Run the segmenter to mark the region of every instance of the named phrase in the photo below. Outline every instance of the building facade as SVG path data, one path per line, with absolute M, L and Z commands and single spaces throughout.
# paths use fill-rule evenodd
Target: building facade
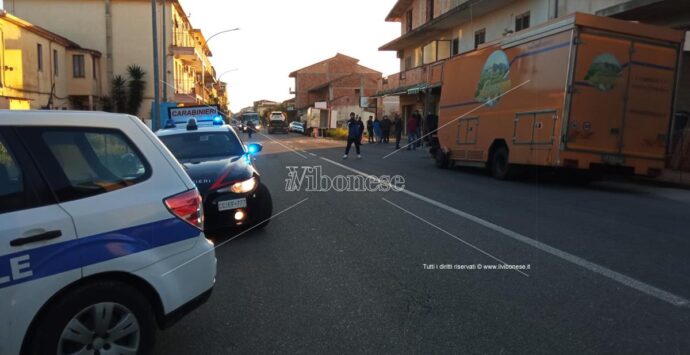
M 5 7 L 12 13 L 65 36 L 104 54 L 104 60 L 97 69 L 102 80 L 100 89 L 104 96 L 109 96 L 111 79 L 116 75 L 126 76 L 128 65 L 138 65 L 146 72 L 144 100 L 139 113 L 140 118 L 150 119 L 152 102 L 154 97 L 151 10 L 151 2 L 146 0 L 24 0 L 5 3 Z M 226 86 L 217 80 L 216 73 L 209 59 L 212 54 L 201 31 L 194 28 L 177 0 L 158 1 L 157 13 L 160 84 L 160 100 L 173 105 L 181 104 L 227 103 L 227 98 L 220 98 L 227 93 Z
M 295 80 L 295 104 L 294 108 L 297 112 L 297 117 L 305 115 L 310 108 L 321 108 L 337 112 L 337 117 L 334 117 L 335 121 L 343 121 L 348 118 L 351 111 L 361 116 L 367 108 L 360 105 L 360 97 L 372 97 L 378 91 L 378 81 L 383 76 L 380 72 L 360 65 L 358 59 L 338 53 L 333 57 L 292 72 L 289 76 Z
M 101 92 L 99 69 L 101 55 L 98 51 L 84 48 L 68 39 L 6 12 L 0 10 L 0 109 L 94 109 Z
M 427 114 L 438 113 L 438 102 L 442 88 L 443 62 L 452 56 L 472 51 L 480 45 L 574 12 L 582 12 L 671 27 L 686 31 L 690 30 L 690 1 L 668 0 L 446 0 L 398 0 L 387 16 L 385 21 L 400 22 L 401 33 L 399 37 L 380 47 L 380 51 L 395 51 L 400 61 L 400 72 L 382 79 L 379 83 L 378 97 L 399 96 L 399 111 L 405 118 L 415 111 Z M 684 55 L 677 104 L 679 110 L 690 110 L 690 55 Z M 690 50 L 686 43 L 686 51 Z

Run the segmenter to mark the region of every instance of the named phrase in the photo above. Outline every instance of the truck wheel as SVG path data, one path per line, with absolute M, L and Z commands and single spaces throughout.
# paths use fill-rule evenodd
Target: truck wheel
M 490 169 L 493 177 L 501 180 L 509 179 L 511 172 L 511 166 L 509 162 L 509 154 L 508 149 L 504 146 L 499 146 L 493 153 L 490 163 Z
M 434 158 L 436 166 L 442 169 L 446 169 L 450 166 L 449 162 L 448 155 L 441 150 L 442 149 L 437 148 L 434 155 Z
M 149 301 L 136 289 L 125 283 L 110 281 L 102 281 L 82 286 L 64 295 L 41 315 L 33 327 L 33 334 L 25 340 L 26 354 L 115 353 L 127 353 L 150 354 L 155 342 L 156 326 Z
M 262 229 L 266 227 L 269 223 L 272 215 L 272 198 L 270 193 L 267 187 L 261 182 L 256 193 L 257 193 L 259 201 L 257 205 L 259 212 L 254 220 L 253 224 L 256 225 L 255 229 Z

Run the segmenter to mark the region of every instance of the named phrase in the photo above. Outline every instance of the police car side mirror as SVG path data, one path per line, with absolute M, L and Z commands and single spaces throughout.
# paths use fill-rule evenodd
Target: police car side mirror
M 255 154 L 259 153 L 262 149 L 263 148 L 261 144 L 256 143 L 252 143 L 247 146 L 247 152 L 250 154 Z

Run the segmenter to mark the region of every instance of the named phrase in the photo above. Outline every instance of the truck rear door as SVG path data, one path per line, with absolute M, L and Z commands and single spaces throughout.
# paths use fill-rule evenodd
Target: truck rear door
M 654 43 L 633 42 L 630 64 L 630 79 L 628 85 L 627 103 L 626 108 L 621 150 L 622 154 L 632 156 L 660 159 L 664 158 L 668 131 L 672 112 L 673 96 L 676 76 L 677 56 L 677 48 Z
M 570 118 L 567 130 L 567 149 L 604 153 L 604 161 L 611 163 L 621 163 L 614 158 L 625 156 L 659 159 L 664 157 L 666 140 L 671 114 L 676 74 L 677 50 L 673 45 L 630 37 L 619 36 L 596 32 L 583 32 L 579 36 L 571 102 Z

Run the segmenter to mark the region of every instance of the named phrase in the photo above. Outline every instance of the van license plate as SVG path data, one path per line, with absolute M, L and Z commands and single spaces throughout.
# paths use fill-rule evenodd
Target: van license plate
M 603 154 L 602 159 L 605 164 L 612 165 L 624 165 L 625 163 L 625 157 L 621 155 Z
M 243 208 L 247 206 L 247 202 L 245 197 L 240 199 L 228 200 L 218 202 L 218 209 L 219 211 L 223 211 L 240 208 Z

